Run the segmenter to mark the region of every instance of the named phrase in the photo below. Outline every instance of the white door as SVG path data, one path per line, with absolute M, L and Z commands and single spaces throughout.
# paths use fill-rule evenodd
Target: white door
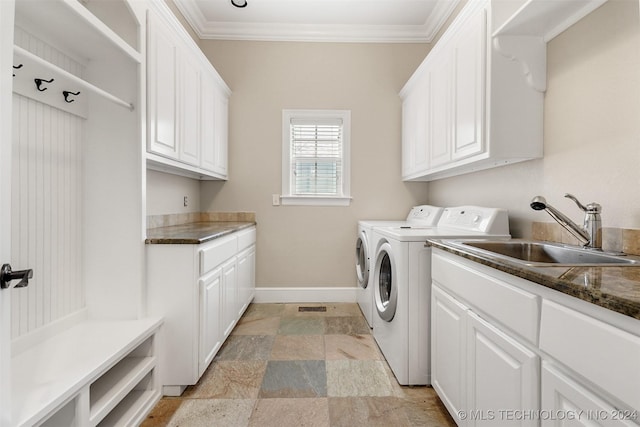
M 467 426 L 491 425 L 519 426 L 538 426 L 538 420 L 533 417 L 514 420 L 503 414 L 505 409 L 529 413 L 539 409 L 539 357 L 534 353 L 472 312 L 468 312 L 467 381 L 467 398 L 466 405 L 470 415 L 467 421 Z M 479 410 L 482 412 L 472 415 L 473 410 Z
M 199 376 L 201 376 L 209 365 L 220 347 L 222 343 L 221 328 L 220 324 L 221 316 L 221 303 L 222 269 L 218 268 L 209 274 L 200 283 L 200 325 L 199 348 Z
M 176 159 L 178 158 L 178 137 L 175 123 L 177 118 L 176 110 L 177 106 L 176 94 L 177 76 L 177 44 L 170 31 L 158 16 L 148 11 L 148 36 L 149 40 L 148 57 L 148 65 L 147 69 L 149 82 L 148 103 L 148 113 L 151 119 L 149 126 L 149 150 L 157 154 Z
M 483 148 L 483 122 L 485 77 L 486 11 L 483 9 L 468 21 L 465 27 L 454 41 L 454 76 L 453 92 L 454 104 L 454 130 L 452 159 L 457 160 L 482 152 Z
M 222 273 L 223 277 L 222 281 L 223 305 L 222 309 L 223 317 L 223 334 L 225 338 L 231 333 L 237 317 L 237 274 L 237 262 L 235 257 L 234 257 L 222 266 Z
M 618 410 L 595 393 L 587 389 L 560 367 L 552 362 L 543 361 L 541 377 L 541 409 L 550 414 L 566 414 L 566 417 L 549 417 L 541 419 L 541 426 L 546 427 L 578 427 L 611 426 L 638 426 L 632 421 L 636 412 L 629 410 Z M 626 417 L 627 413 L 630 417 Z
M 11 238 L 10 220 L 11 210 L 11 144 L 12 138 L 11 127 L 12 119 L 11 115 L 12 101 L 12 76 L 7 72 L 13 64 L 13 35 L 14 3 L 10 1 L 0 1 L 0 70 L 4 70 L 0 75 L 0 207 L 0 265 L 9 262 L 11 258 L 10 244 Z M 10 426 L 11 406 L 10 369 L 11 356 L 10 325 L 10 298 L 9 289 L 0 290 L 0 427 Z
M 457 301 L 434 284 L 432 288 L 431 337 L 431 363 L 432 385 L 451 414 L 460 426 L 464 425 L 465 421 L 457 417 L 458 412 L 465 407 L 465 361 L 464 357 L 466 353 L 466 325 L 468 308 Z

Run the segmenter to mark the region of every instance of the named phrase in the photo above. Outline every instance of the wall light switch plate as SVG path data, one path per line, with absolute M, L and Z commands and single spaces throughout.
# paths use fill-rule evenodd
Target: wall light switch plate
M 280 204 L 280 195 L 278 194 L 272 194 L 272 205 L 275 206 L 279 206 Z

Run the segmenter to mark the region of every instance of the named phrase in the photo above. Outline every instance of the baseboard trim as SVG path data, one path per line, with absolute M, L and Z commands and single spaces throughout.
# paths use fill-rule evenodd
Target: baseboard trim
M 356 287 L 257 287 L 253 303 L 327 303 L 331 302 L 356 303 Z

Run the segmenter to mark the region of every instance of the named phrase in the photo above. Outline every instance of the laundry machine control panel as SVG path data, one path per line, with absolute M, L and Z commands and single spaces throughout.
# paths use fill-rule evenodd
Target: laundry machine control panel
M 450 228 L 489 234 L 502 234 L 509 235 L 508 215 L 507 211 L 503 209 L 472 206 L 461 206 L 455 207 L 445 208 L 436 226 L 444 228 Z
M 444 209 L 441 207 L 432 206 L 428 205 L 420 205 L 412 208 L 409 213 L 406 221 L 412 225 L 419 225 L 424 227 L 431 226 L 436 226 L 441 216 Z

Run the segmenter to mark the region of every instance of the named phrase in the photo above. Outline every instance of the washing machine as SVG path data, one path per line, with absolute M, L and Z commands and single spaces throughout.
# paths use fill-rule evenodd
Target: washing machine
M 375 257 L 370 274 L 374 293 L 373 336 L 400 385 L 430 385 L 430 307 L 431 285 L 431 249 L 426 243 L 427 239 L 469 238 L 509 240 L 508 215 L 506 210 L 473 206 L 462 206 L 444 209 L 436 227 L 412 227 L 407 225 L 379 227 L 373 229 L 373 241 L 375 245 Z
M 425 205 L 420 205 L 412 208 L 405 220 L 390 221 L 378 220 L 362 220 L 358 222 L 358 233 L 356 243 L 356 259 L 357 289 L 357 302 L 369 326 L 372 327 L 373 323 L 373 287 L 369 285 L 371 281 L 370 268 L 373 262 L 375 247 L 372 240 L 373 239 L 372 232 L 374 228 L 383 227 L 432 227 L 436 225 L 444 209 L 440 207 Z

